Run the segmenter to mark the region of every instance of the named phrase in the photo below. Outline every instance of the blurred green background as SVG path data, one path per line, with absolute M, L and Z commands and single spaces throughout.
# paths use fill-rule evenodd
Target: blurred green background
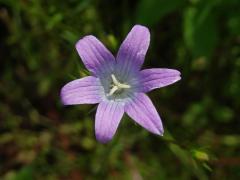
M 240 0 L 91 0 L 70 0 L 66 1 L 50 0 L 0 0 L 0 160 L 0 179 L 13 180 L 45 180 L 118 179 L 136 180 L 149 179 L 180 179 L 184 180 L 193 179 L 240 179 L 240 121 L 239 117 L 240 109 Z M 176 69 L 182 71 L 182 80 L 171 86 L 153 91 L 149 94 L 162 118 L 165 129 L 165 134 L 162 138 L 151 134 L 137 125 L 128 117 L 124 116 L 117 133 L 110 143 L 103 145 L 97 142 L 94 135 L 94 125 L 95 105 L 84 105 L 64 107 L 60 102 L 59 91 L 64 84 L 74 79 L 88 75 L 74 47 L 77 40 L 88 34 L 92 34 L 98 37 L 115 55 L 120 44 L 134 24 L 144 24 L 151 30 L 151 43 L 143 68 L 164 67 Z

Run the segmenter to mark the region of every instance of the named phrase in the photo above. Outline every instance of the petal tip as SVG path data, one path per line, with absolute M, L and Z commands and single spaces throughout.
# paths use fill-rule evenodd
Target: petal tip
M 146 26 L 138 24 L 134 25 L 132 29 L 144 30 L 149 32 L 149 30 Z
M 110 140 L 111 142 L 111 139 L 113 138 L 104 136 L 96 135 L 96 137 L 97 141 L 103 144 L 105 144 L 109 142 Z
M 159 131 L 159 135 L 162 136 L 163 136 L 164 132 L 164 130 L 160 130 L 162 131 Z
M 174 68 L 175 74 L 175 79 L 173 83 L 175 83 L 179 81 L 180 79 L 181 81 L 181 72 L 175 69 Z
M 174 70 L 179 74 L 177 75 L 181 76 L 181 72 L 178 70 Z
M 181 76 L 179 76 L 181 75 L 177 76 L 175 83 L 176 82 L 181 80 Z
M 79 46 L 84 37 L 80 39 L 75 43 L 75 47 L 77 50 Z
M 65 105 L 69 105 L 67 102 L 66 98 L 65 97 L 65 90 L 64 92 L 65 87 L 64 89 L 65 85 L 64 88 L 63 86 L 60 92 L 60 99 L 62 104 Z
M 165 131 L 161 128 L 158 129 L 153 133 L 160 136 L 163 136 L 164 132 Z
M 95 38 L 94 39 L 96 38 L 92 35 L 87 35 L 83 37 L 76 42 L 75 47 L 78 51 L 78 48 L 80 48 L 83 41 L 90 39 L 91 39 Z
M 140 32 L 141 36 L 145 36 L 146 38 L 147 43 L 146 43 L 148 48 L 150 41 L 150 33 L 149 29 L 145 26 L 137 24 L 138 25 L 134 25 L 131 31 L 139 34 Z

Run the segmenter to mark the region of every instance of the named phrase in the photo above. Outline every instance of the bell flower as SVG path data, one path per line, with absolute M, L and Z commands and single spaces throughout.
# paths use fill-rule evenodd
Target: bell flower
M 99 103 L 95 118 L 95 132 L 97 140 L 103 143 L 105 143 L 112 139 L 125 112 L 130 117 L 137 123 L 152 133 L 159 135 L 163 135 L 164 132 L 162 122 L 158 113 L 151 100 L 145 93 L 157 88 L 160 88 L 171 84 L 181 79 L 179 71 L 173 69 L 161 68 L 154 68 L 141 70 L 142 65 L 150 42 L 150 34 L 148 28 L 140 25 L 135 25 L 131 30 L 121 45 L 116 57 L 116 59 L 97 38 L 91 35 L 86 36 L 78 41 L 76 44 L 76 48 L 78 53 L 87 69 L 90 71 L 91 75 L 83 78 L 74 80 L 66 84 L 61 90 L 61 100 L 64 105 L 91 104 Z

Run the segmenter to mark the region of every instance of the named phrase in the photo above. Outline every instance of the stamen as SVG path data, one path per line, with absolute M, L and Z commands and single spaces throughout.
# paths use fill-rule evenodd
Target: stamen
M 114 74 L 111 74 L 112 79 L 114 84 L 115 85 L 122 89 L 127 89 L 131 87 L 131 86 L 127 84 L 123 84 L 118 81 Z
M 111 74 L 111 77 L 113 82 L 112 89 L 111 87 L 109 94 L 108 92 L 107 96 L 111 96 L 112 95 L 117 91 L 123 89 L 127 89 L 131 88 L 131 86 L 127 84 L 120 83 L 117 79 L 114 74 Z
M 113 86 L 109 93 L 108 92 L 107 96 L 110 96 L 114 94 L 119 88 L 117 86 Z
M 114 74 L 111 74 L 112 79 L 114 84 L 116 85 L 119 84 L 119 83 Z
M 123 84 L 119 83 L 118 86 L 119 88 L 124 89 L 128 89 L 132 86 L 125 84 Z

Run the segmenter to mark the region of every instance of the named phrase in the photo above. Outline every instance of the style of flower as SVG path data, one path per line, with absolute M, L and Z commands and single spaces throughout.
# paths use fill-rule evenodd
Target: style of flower
M 91 35 L 86 36 L 78 41 L 76 44 L 76 49 L 87 69 L 91 72 L 92 76 L 88 76 L 83 78 L 72 81 L 65 85 L 61 90 L 61 100 L 64 105 L 89 104 L 94 104 L 99 103 L 95 118 L 95 132 L 97 140 L 103 143 L 105 143 L 112 139 L 123 116 L 124 112 L 125 112 L 137 123 L 152 133 L 159 135 L 163 135 L 163 126 L 159 115 L 150 99 L 145 93 L 157 88 L 160 88 L 171 84 L 181 79 L 179 71 L 173 69 L 161 68 L 156 68 L 141 70 L 142 65 L 150 42 L 150 34 L 148 28 L 140 25 L 135 25 L 131 30 L 121 45 L 117 55 L 116 59 L 98 39 Z

